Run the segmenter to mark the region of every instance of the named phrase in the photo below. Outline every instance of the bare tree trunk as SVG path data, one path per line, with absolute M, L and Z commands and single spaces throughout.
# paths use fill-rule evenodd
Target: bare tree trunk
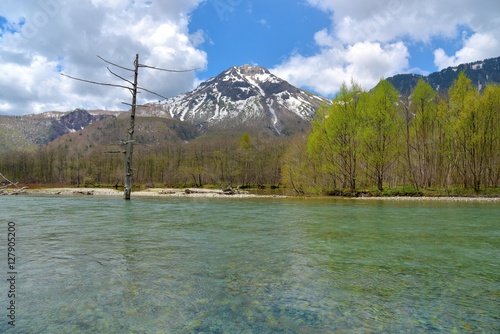
M 137 92 L 138 70 L 139 66 L 139 54 L 136 54 L 136 58 L 134 64 L 134 81 L 132 91 L 132 100 L 130 120 L 130 126 L 128 130 L 128 134 L 126 144 L 126 148 L 124 162 L 124 199 L 130 200 L 132 187 L 132 176 L 133 172 L 132 169 L 133 147 L 134 135 L 136 106 Z

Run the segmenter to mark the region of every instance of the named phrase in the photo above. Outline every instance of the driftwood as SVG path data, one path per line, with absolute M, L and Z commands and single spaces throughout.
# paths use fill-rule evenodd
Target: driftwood
M 92 190 L 90 191 L 76 191 L 72 192 L 75 194 L 84 195 L 94 195 L 94 191 Z
M 15 190 L 10 191 L 6 189 L 0 189 L 0 195 L 18 195 L 23 193 L 28 189 L 29 189 L 26 185 L 25 187 L 19 188 L 18 188 Z
M 234 189 L 230 187 L 226 187 L 220 191 L 214 190 L 215 191 L 206 190 L 202 191 L 204 190 L 199 191 L 191 189 L 186 189 L 183 191 L 187 194 L 210 194 L 227 195 L 244 194 L 248 194 L 248 192 L 243 192 L 237 189 Z
M 175 194 L 175 191 L 162 190 L 157 193 L 164 195 Z
M 222 188 L 222 193 L 226 195 L 232 195 L 237 194 L 240 192 L 237 190 L 235 190 L 231 187 L 227 187 L 223 189 Z
M 28 190 L 27 186 L 20 188 L 19 189 L 17 181 L 16 183 L 15 183 L 6 178 L 3 174 L 0 173 L 0 177 L 4 179 L 3 184 L 5 185 L 0 186 L 0 195 L 18 195 L 24 193 L 27 188 Z M 9 190 L 9 187 L 14 187 L 17 188 L 13 190 Z
M 187 194 L 202 193 L 201 191 L 198 191 L 190 189 L 185 189 L 184 193 L 185 192 Z

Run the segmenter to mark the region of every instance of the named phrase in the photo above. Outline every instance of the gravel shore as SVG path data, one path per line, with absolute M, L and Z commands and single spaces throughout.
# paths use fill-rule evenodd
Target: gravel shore
M 402 201 L 444 201 L 465 202 L 500 202 L 500 197 L 428 197 L 424 196 L 418 197 L 406 197 L 402 196 L 400 197 L 395 196 L 391 197 L 358 197 L 354 199 L 363 200 L 379 200 Z
M 174 188 L 152 188 L 149 189 L 132 192 L 132 197 L 136 196 L 139 197 L 240 197 L 244 198 L 259 197 L 277 197 L 275 196 L 262 196 L 248 193 L 248 192 L 230 189 L 230 190 L 201 189 L 191 188 L 180 189 Z M 103 188 L 48 188 L 44 189 L 30 189 L 25 191 L 24 194 L 43 195 L 84 196 L 88 195 L 103 196 L 123 196 L 123 191 L 119 190 Z
M 296 196 L 258 195 L 235 189 L 218 190 L 214 189 L 184 188 L 182 189 L 176 188 L 151 188 L 132 192 L 132 196 L 143 197 L 216 197 L 249 198 L 301 198 Z M 26 189 L 22 194 L 45 195 L 82 196 L 92 195 L 99 196 L 123 196 L 123 191 L 106 188 L 46 188 L 42 189 Z M 500 202 L 500 197 L 354 197 L 345 199 L 353 200 L 378 200 L 401 201 L 444 201 L 467 202 Z M 329 197 L 341 199 L 344 197 Z M 313 195 L 311 198 L 315 198 Z

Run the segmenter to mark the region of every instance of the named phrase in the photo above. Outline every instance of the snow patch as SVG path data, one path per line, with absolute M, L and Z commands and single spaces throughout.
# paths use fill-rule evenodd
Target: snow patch
M 265 92 L 264 91 L 256 81 L 251 77 L 247 77 L 247 81 L 253 86 L 257 89 L 262 96 L 265 96 Z
M 268 81 L 271 77 L 271 74 L 267 73 L 261 73 L 263 74 L 259 74 L 255 75 L 255 78 L 257 81 L 264 82 Z
M 273 107 L 274 103 L 275 102 L 271 99 L 268 99 L 269 109 L 273 117 L 273 126 L 277 133 L 280 134 L 282 134 L 281 133 L 277 126 L 278 122 L 278 118 L 276 112 Z
M 478 70 L 483 68 L 483 63 L 479 63 L 477 64 L 473 64 L 472 67 L 473 70 Z

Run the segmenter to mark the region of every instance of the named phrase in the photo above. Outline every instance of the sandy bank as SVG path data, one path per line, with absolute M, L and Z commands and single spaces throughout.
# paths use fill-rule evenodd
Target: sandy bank
M 215 197 L 238 198 L 302 198 L 299 196 L 258 195 L 234 189 L 227 191 L 212 189 L 184 188 L 182 189 L 174 188 L 152 188 L 133 192 L 131 197 Z M 21 194 L 34 195 L 50 195 L 73 196 L 123 196 L 124 191 L 106 188 L 44 188 L 42 189 L 25 189 Z M 361 200 L 415 201 L 443 201 L 466 202 L 496 202 L 500 203 L 500 197 L 354 197 L 350 198 L 346 197 L 326 197 L 330 199 Z M 306 198 L 326 198 L 320 197 L 312 196 Z
M 251 194 L 244 191 L 234 190 L 222 191 L 224 190 L 207 189 L 185 188 L 186 189 L 168 188 L 153 188 L 139 191 L 133 191 L 131 197 L 137 196 L 138 197 L 219 197 L 244 198 L 267 197 L 278 197 L 273 195 L 266 196 Z M 28 189 L 23 194 L 42 195 L 82 196 L 87 196 L 91 195 L 100 196 L 123 196 L 123 191 L 119 190 L 103 188 L 48 188 L 44 189 Z

